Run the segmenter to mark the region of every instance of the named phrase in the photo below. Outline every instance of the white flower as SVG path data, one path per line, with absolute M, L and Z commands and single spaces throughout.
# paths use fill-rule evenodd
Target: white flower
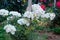
M 10 11 L 9 15 L 10 14 L 12 14 L 12 15 L 17 17 L 21 17 L 21 13 L 19 13 L 15 11 Z
M 38 10 L 34 10 L 36 11 L 33 11 L 35 16 L 41 17 L 40 16 L 40 14 Z
M 5 16 L 7 16 L 9 12 L 8 10 L 2 9 L 0 11 L 0 15 Z
M 41 15 L 42 18 L 50 18 L 50 13 L 46 13 L 46 14 Z
M 33 12 L 26 11 L 23 15 L 23 17 L 31 18 L 33 21 L 34 17 L 32 13 Z
M 45 12 L 41 7 L 39 4 L 36 4 L 32 5 L 32 10 L 34 11 L 38 10 L 40 14 L 44 14 Z
M 11 25 L 12 24 L 8 24 L 4 26 L 4 31 L 5 29 L 8 34 L 9 32 L 13 35 L 14 35 L 16 30 L 15 26 Z
M 42 16 L 46 13 L 45 12 L 41 7 L 39 4 L 34 4 L 33 6 L 32 4 L 32 9 L 34 13 L 34 14 L 37 18 L 38 20 L 40 16 L 44 17 Z
M 34 11 L 39 9 L 40 8 L 39 4 L 33 4 L 32 7 L 33 12 Z
M 24 25 L 29 26 L 30 25 L 29 20 L 25 19 L 26 18 L 22 18 L 18 20 L 17 23 L 21 25 Z
M 56 15 L 53 13 L 47 13 L 43 15 L 40 16 L 43 18 L 50 18 L 50 20 L 53 20 L 54 19 Z
M 12 15 L 11 17 L 7 17 L 7 20 L 13 20 L 14 18 Z
M 37 20 L 38 19 L 40 18 L 38 17 L 42 17 L 40 16 L 44 14 L 45 13 L 40 13 L 40 11 L 38 10 L 37 10 L 33 11 L 34 18 L 35 16 Z
M 56 15 L 54 13 L 50 13 L 50 20 L 53 20 L 54 19 Z

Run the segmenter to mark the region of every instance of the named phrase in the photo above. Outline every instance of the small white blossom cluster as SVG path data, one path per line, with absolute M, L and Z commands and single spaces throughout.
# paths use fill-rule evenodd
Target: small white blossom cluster
M 13 15 L 11 16 L 21 17 L 21 13 L 14 11 L 10 11 L 9 13 L 9 11 L 4 9 L 0 9 L 0 15 L 4 16 Z
M 31 18 L 33 21 L 34 17 L 34 16 L 32 12 L 26 11 L 23 15 L 23 17 Z
M 22 18 L 18 20 L 17 23 L 21 25 L 24 25 L 29 26 L 30 24 L 29 20 L 25 19 L 26 18 Z
M 5 29 L 8 34 L 9 32 L 13 35 L 14 35 L 16 30 L 15 26 L 14 26 L 10 24 L 6 24 L 8 25 L 4 26 L 4 31 Z
M 39 18 L 40 14 L 34 12 L 26 11 L 23 15 L 23 17 L 29 18 L 33 20 L 34 20 L 35 17 L 35 19 Z
M 53 20 L 54 19 L 56 15 L 54 13 L 50 13 L 50 20 Z
M 45 13 L 45 12 L 41 7 L 39 4 L 33 4 L 32 7 L 32 11 L 36 13 L 41 15 Z
M 53 13 L 47 13 L 43 15 L 40 17 L 45 18 L 50 18 L 50 20 L 53 20 L 54 19 L 56 15 Z
M 9 11 L 4 9 L 0 9 L 0 15 L 5 16 L 7 16 L 9 12 Z
M 8 14 L 10 14 L 17 17 L 21 17 L 21 13 L 14 11 L 10 11 L 10 13 Z
M 14 18 L 16 18 L 21 17 L 21 13 L 14 11 L 10 11 L 9 14 L 10 15 L 12 16 L 7 17 L 7 20 L 14 20 Z

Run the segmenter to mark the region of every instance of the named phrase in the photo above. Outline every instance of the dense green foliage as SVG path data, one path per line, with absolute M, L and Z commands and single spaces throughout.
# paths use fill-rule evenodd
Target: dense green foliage
M 60 28 L 59 27 L 55 27 L 57 28 L 53 28 L 55 29 L 53 30 L 55 34 L 60 34 Z

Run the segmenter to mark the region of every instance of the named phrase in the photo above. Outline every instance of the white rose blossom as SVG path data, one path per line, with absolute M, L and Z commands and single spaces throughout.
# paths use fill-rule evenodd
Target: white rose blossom
M 34 14 L 33 16 L 32 12 L 26 11 L 23 15 L 23 17 L 31 18 L 33 21 L 34 17 Z
M 43 15 L 40 16 L 43 18 L 50 18 L 50 20 L 53 20 L 54 19 L 56 15 L 53 13 L 47 13 Z
M 8 16 L 9 11 L 4 9 L 0 9 L 0 15 L 4 16 Z
M 36 18 L 39 19 L 39 17 L 44 15 L 45 13 L 45 12 L 41 7 L 39 4 L 33 4 L 32 6 L 32 10 Z
M 21 13 L 14 11 L 10 11 L 10 13 L 8 14 L 10 14 L 17 17 L 21 17 Z
M 25 19 L 26 18 L 22 18 L 18 20 L 17 19 L 17 23 L 21 25 L 24 25 L 29 26 L 30 24 L 29 20 Z
M 38 19 L 40 18 L 38 17 L 42 17 L 40 16 L 44 14 L 45 13 L 41 13 L 37 10 L 33 11 L 34 18 L 35 16 L 37 20 Z
M 54 19 L 56 15 L 54 13 L 50 13 L 50 20 L 53 20 Z
M 11 25 L 12 24 L 8 24 L 4 26 L 4 31 L 5 29 L 8 34 L 9 32 L 13 35 L 14 35 L 16 30 L 15 26 Z
M 39 9 L 40 8 L 39 4 L 33 4 L 32 7 L 33 12 L 34 11 Z
M 50 14 L 48 13 L 41 15 L 42 18 L 50 18 Z
M 45 12 L 41 7 L 39 4 L 35 4 L 33 5 L 32 6 L 32 11 L 34 11 L 39 10 L 37 11 L 41 14 L 44 14 Z

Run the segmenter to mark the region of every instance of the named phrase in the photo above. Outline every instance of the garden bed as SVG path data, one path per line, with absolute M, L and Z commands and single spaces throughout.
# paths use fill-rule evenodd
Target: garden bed
M 52 32 L 47 32 L 41 31 L 40 34 L 42 35 L 47 34 L 48 35 L 47 40 L 60 40 L 60 34 L 58 35 L 59 34 L 55 34 Z

